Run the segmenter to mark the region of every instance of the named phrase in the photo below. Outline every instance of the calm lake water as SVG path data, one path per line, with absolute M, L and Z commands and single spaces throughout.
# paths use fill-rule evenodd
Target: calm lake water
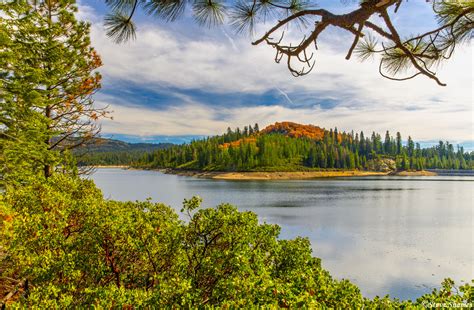
M 336 278 L 349 279 L 360 287 L 364 296 L 369 297 L 388 294 L 401 299 L 414 299 L 438 286 L 445 277 L 451 277 L 460 284 L 474 278 L 473 211 L 474 176 L 451 177 L 447 176 L 429 177 L 377 177 L 279 181 L 228 181 L 203 179 L 165 174 L 155 171 L 111 169 L 98 169 L 91 177 L 102 190 L 105 197 L 117 200 L 141 200 L 151 197 L 153 201 L 166 203 L 179 211 L 183 199 L 198 195 L 204 198 L 204 207 L 212 207 L 224 202 L 232 203 L 242 210 L 249 210 L 258 214 L 261 221 L 279 224 L 282 228 L 281 238 L 308 237 L 312 243 L 314 255 L 322 258 L 323 266 Z

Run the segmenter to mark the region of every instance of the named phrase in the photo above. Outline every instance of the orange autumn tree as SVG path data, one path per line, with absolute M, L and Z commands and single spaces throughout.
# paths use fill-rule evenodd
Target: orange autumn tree
M 1 123 L 2 147 L 5 151 L 2 157 L 2 175 L 6 178 L 16 175 L 19 165 L 31 175 L 48 177 L 59 168 L 73 167 L 68 154 L 70 150 L 87 142 L 99 133 L 98 119 L 107 115 L 106 109 L 95 107 L 92 96 L 100 87 L 101 75 L 95 70 L 102 65 L 100 57 L 90 45 L 89 24 L 75 19 L 77 8 L 74 1 L 47 0 L 49 1 L 13 1 L 0 4 L 1 17 L 0 21 L 1 55 L 0 68 L 3 78 L 0 83 L 2 104 Z
M 238 140 L 226 143 L 221 144 L 220 146 L 221 148 L 238 147 L 242 144 L 248 143 L 251 144 L 255 145 L 257 140 L 256 139 L 255 137 L 248 137 L 246 138 L 242 138 Z
M 262 132 L 265 133 L 280 133 L 295 138 L 306 137 L 315 140 L 319 141 L 323 139 L 326 130 L 317 126 L 311 125 L 304 125 L 291 122 L 276 122 L 275 124 L 267 126 Z

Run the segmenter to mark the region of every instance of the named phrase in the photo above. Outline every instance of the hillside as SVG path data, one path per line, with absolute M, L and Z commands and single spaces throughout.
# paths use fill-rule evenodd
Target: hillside
M 322 128 L 312 125 L 305 125 L 299 124 L 292 122 L 276 122 L 275 124 L 267 126 L 262 132 L 264 134 L 279 133 L 290 137 L 297 138 L 305 137 L 311 139 L 318 141 L 322 140 L 326 131 Z
M 259 135 L 270 134 L 278 134 L 294 138 L 306 138 L 317 141 L 321 141 L 323 138 L 326 130 L 317 126 L 311 125 L 304 125 L 292 122 L 285 121 L 283 122 L 277 122 L 274 124 L 268 126 L 261 131 L 259 131 Z M 250 126 L 244 128 L 243 132 L 244 138 L 239 139 L 231 142 L 222 143 L 222 147 L 227 148 L 231 146 L 234 147 L 238 147 L 242 143 L 256 143 L 256 136 L 257 132 L 249 133 L 247 136 L 246 131 Z M 338 135 L 339 139 L 341 138 L 341 135 Z
M 113 139 L 97 138 L 90 141 L 85 145 L 74 150 L 74 154 L 76 155 L 79 166 L 92 165 L 129 165 L 137 161 L 145 155 L 143 154 L 149 154 L 154 151 L 167 148 L 173 145 L 169 143 L 161 143 L 157 144 L 149 143 L 129 143 Z
M 332 170 L 363 170 L 380 171 L 437 169 L 472 169 L 474 165 L 474 153 L 465 153 L 461 146 L 455 151 L 453 145 L 448 142 L 442 142 L 436 147 L 422 148 L 409 137 L 407 145 L 403 145 L 401 133 L 397 133 L 395 139 L 387 130 L 383 140 L 380 134 L 373 132 L 369 135 L 362 133 L 339 133 L 337 128 L 328 130 L 314 125 L 305 125 L 289 122 L 278 122 L 259 131 L 257 127 L 245 126 L 243 130 L 239 128 L 233 130 L 229 128 L 225 134 L 204 139 L 187 144 L 156 151 L 137 162 L 134 166 L 144 168 L 169 168 L 183 170 L 206 171 L 303 171 L 327 169 Z

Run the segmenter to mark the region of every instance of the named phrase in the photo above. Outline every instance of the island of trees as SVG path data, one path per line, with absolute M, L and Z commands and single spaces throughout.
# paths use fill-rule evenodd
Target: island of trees
M 138 167 L 153 168 L 169 168 L 189 170 L 222 171 L 295 171 L 315 169 L 368 170 L 377 171 L 439 169 L 472 169 L 474 165 L 474 152 L 466 153 L 462 146 L 455 148 L 453 144 L 441 141 L 435 146 L 423 148 L 409 137 L 406 143 L 402 142 L 402 136 L 398 131 L 394 137 L 387 131 L 384 136 L 374 132 L 370 134 L 349 132 L 339 132 L 337 128 L 327 130 L 311 125 L 302 125 L 290 122 L 280 122 L 259 131 L 258 124 L 245 126 L 243 129 L 237 128 L 233 131 L 230 127 L 224 134 L 181 145 L 158 150 L 145 155 L 133 165 Z

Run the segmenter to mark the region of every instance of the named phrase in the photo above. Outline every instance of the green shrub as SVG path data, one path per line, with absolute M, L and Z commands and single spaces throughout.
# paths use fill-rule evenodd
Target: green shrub
M 199 209 L 201 201 L 197 196 L 184 201 L 182 212 L 189 216 L 188 221 L 181 221 L 170 207 L 149 201 L 141 202 L 121 202 L 105 200 L 92 181 L 56 174 L 46 180 L 35 182 L 4 194 L 0 211 L 2 232 L 3 266 L 7 266 L 5 274 L 9 277 L 24 280 L 28 285 L 16 297 L 12 306 L 48 308 L 95 306 L 100 308 L 161 306 L 166 307 L 194 307 L 198 306 L 244 308 L 257 305 L 269 307 L 360 308 L 378 309 L 425 306 L 429 303 L 470 303 L 474 295 L 472 286 L 467 284 L 457 290 L 451 280 L 445 280 L 442 289 L 421 297 L 416 302 L 392 300 L 388 297 L 370 300 L 363 298 L 358 287 L 346 280 L 336 281 L 321 266 L 320 260 L 312 255 L 310 243 L 306 238 L 278 240 L 280 229 L 277 225 L 261 224 L 253 212 L 241 212 L 226 203 L 210 209 Z

